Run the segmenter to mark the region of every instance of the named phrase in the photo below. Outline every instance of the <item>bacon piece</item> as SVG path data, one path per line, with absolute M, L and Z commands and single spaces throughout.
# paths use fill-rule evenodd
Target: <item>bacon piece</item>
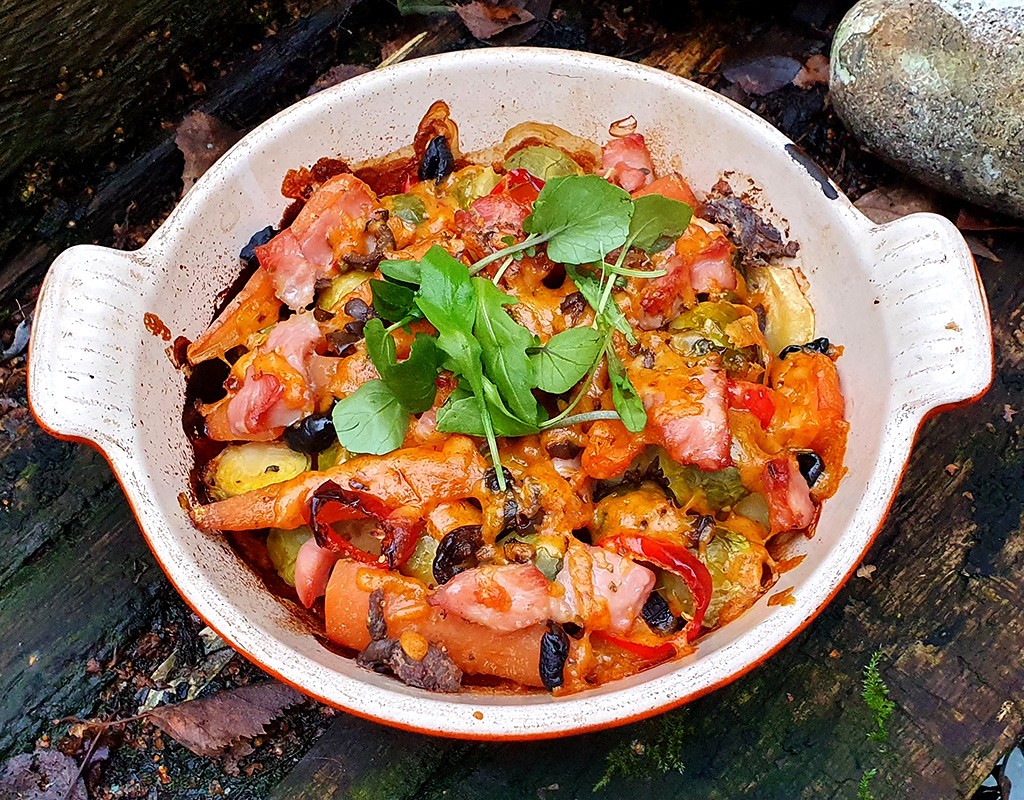
M 548 619 L 550 600 L 549 590 L 550 582 L 533 564 L 512 564 L 508 565 L 486 565 L 461 572 L 435 591 L 430 598 L 431 604 L 467 620 L 497 631 L 509 632 L 533 626 Z
M 300 548 L 296 558 L 294 577 L 296 591 L 300 601 L 308 609 L 318 598 L 324 595 L 333 568 L 340 556 L 337 552 L 318 546 L 314 538 L 310 538 Z
M 629 631 L 654 587 L 656 579 L 652 571 L 630 560 L 603 548 L 571 541 L 564 566 L 555 579 L 564 589 L 563 597 L 552 599 L 551 618 L 559 622 L 574 622 L 592 630 L 609 630 L 620 633 Z
M 602 169 L 607 179 L 629 192 L 635 192 L 654 181 L 654 166 L 643 136 L 639 134 L 634 133 L 626 136 L 610 140 L 602 150 Z
M 694 260 L 690 268 L 690 280 L 694 291 L 698 293 L 707 293 L 734 290 L 738 284 L 738 276 L 733 264 L 734 249 L 728 239 L 723 236 L 712 239 L 713 243 Z
M 318 267 L 307 259 L 293 231 L 289 228 L 281 232 L 265 245 L 256 246 L 255 251 L 261 268 L 270 274 L 277 297 L 292 309 L 299 309 L 308 306 L 313 300 L 315 282 L 319 272 Z
M 804 529 L 813 523 L 816 511 L 812 501 L 807 483 L 800 471 L 796 458 L 792 456 L 770 460 L 765 466 L 762 479 L 769 508 L 771 530 L 773 534 L 783 531 Z

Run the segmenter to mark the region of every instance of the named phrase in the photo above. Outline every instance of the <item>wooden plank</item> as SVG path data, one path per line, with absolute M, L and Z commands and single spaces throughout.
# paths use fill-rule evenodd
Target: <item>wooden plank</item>
M 142 149 L 140 153 L 75 196 L 41 207 L 12 208 L 0 221 L 0 253 L 9 249 L 9 257 L 0 262 L 0 297 L 16 297 L 39 278 L 60 251 L 74 244 L 94 242 L 110 243 L 112 225 L 158 218 L 169 211 L 181 189 L 182 156 L 174 144 L 174 131 L 163 133 L 161 140 Z M 309 16 L 294 21 L 260 46 L 259 52 L 251 51 L 231 64 L 223 78 L 210 83 L 208 99 L 197 107 L 244 130 L 298 99 L 318 74 L 325 70 L 336 53 L 336 31 L 358 0 L 335 0 Z M 55 114 L 44 114 L 43 119 L 50 120 Z M 0 86 L 0 110 L 3 96 Z

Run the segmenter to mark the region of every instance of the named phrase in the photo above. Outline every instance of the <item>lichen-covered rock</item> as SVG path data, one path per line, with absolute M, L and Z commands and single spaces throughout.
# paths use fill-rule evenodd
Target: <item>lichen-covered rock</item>
M 836 32 L 831 57 L 831 89 L 834 106 L 849 128 L 879 155 L 932 186 L 1002 212 L 1024 218 L 1024 0 L 861 0 L 846 16 Z

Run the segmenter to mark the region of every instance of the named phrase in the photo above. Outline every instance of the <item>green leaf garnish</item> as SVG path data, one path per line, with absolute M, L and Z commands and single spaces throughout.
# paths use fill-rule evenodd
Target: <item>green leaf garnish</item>
M 647 416 L 643 403 L 631 382 L 625 370 L 624 366 L 612 347 L 606 347 L 608 363 L 608 374 L 611 385 L 613 402 L 626 428 L 633 433 L 637 433 L 643 430 L 647 421 Z
M 534 345 L 534 337 L 527 329 L 513 320 L 504 310 L 504 306 L 518 302 L 514 298 L 499 289 L 489 281 L 481 278 L 473 278 L 472 282 L 476 294 L 477 310 L 473 332 L 481 346 L 484 369 L 513 414 L 521 420 L 536 422 L 542 412 L 531 390 L 535 384 L 533 363 L 526 350 Z
M 472 393 L 462 389 L 456 389 L 446 403 L 437 412 L 437 429 L 441 432 L 463 433 L 469 435 L 482 436 L 486 434 L 478 400 Z M 485 378 L 484 388 L 485 396 L 485 406 L 490 417 L 493 433 L 498 436 L 521 436 L 539 433 L 540 428 L 515 417 L 502 401 L 495 385 Z
M 629 226 L 629 238 L 633 247 L 649 252 L 664 248 L 655 246 L 662 240 L 675 240 L 685 232 L 693 216 L 693 210 L 688 204 L 656 194 L 649 194 L 633 200 L 634 213 Z
M 394 282 L 406 284 L 413 286 L 419 286 L 421 279 L 420 263 L 413 260 L 382 260 L 379 265 L 379 270 L 383 276 Z
M 567 273 L 590 306 L 596 310 L 601 307 L 601 297 L 603 290 L 602 282 L 595 276 L 581 272 L 575 267 L 571 265 L 566 265 Z M 612 298 L 604 307 L 598 317 L 598 321 L 622 333 L 630 344 L 636 344 L 636 339 L 631 327 L 616 302 Z
M 606 254 L 621 246 L 626 240 L 633 211 L 633 203 L 628 193 L 597 175 L 556 177 L 546 183 L 534 204 L 533 211 L 522 224 L 525 232 L 543 237 L 530 245 L 546 240 L 548 257 L 554 262 L 577 265 L 602 260 Z
M 409 425 L 409 415 L 393 392 L 380 380 L 371 380 L 362 385 L 354 392 L 336 403 L 332 413 L 332 418 L 339 441 L 350 452 L 380 455 L 388 454 L 402 445 Z
M 531 356 L 537 387 L 552 394 L 561 394 L 568 391 L 585 377 L 595 362 L 601 355 L 605 339 L 600 332 L 592 328 L 571 328 L 553 336 L 543 347 L 536 348 Z
M 408 358 L 401 362 L 397 362 L 395 341 L 379 319 L 371 319 L 364 325 L 364 333 L 367 345 L 367 351 L 382 380 L 407 411 L 412 414 L 422 413 L 432 408 L 436 394 L 436 380 L 442 355 L 433 338 L 422 334 L 417 334 L 411 345 Z
M 406 285 L 371 279 L 369 282 L 373 300 L 373 306 L 378 316 L 389 322 L 398 322 L 409 317 L 423 317 L 415 303 L 415 291 Z

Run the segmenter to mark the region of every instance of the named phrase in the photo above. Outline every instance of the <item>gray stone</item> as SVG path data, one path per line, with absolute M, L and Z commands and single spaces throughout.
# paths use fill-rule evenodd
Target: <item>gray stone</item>
M 879 155 L 929 185 L 1001 212 L 1024 218 L 1024 0 L 861 0 L 846 16 L 836 32 L 831 57 L 831 95 L 836 110 L 855 135 Z

